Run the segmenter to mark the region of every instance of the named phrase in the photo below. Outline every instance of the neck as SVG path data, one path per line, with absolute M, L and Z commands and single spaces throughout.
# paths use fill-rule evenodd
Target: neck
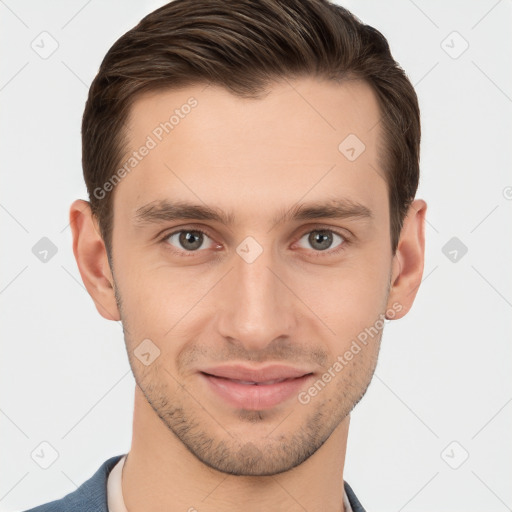
M 320 449 L 300 465 L 282 473 L 271 476 L 236 476 L 220 472 L 205 465 L 190 452 L 156 414 L 136 385 L 135 395 L 132 444 L 123 468 L 122 489 L 125 506 L 129 512 L 140 512 L 146 510 L 185 511 L 218 512 L 240 510 L 245 512 L 295 510 L 306 510 L 310 512 L 343 512 L 343 473 L 350 416 L 340 424 Z

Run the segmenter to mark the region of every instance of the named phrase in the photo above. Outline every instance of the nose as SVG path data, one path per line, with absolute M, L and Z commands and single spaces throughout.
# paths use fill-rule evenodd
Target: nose
M 297 327 L 297 315 L 298 301 L 291 290 L 291 278 L 284 265 L 278 264 L 277 258 L 270 249 L 264 251 L 253 261 L 237 254 L 232 258 L 234 267 L 222 282 L 222 287 L 218 290 L 221 296 L 217 298 L 222 305 L 218 320 L 219 334 L 233 343 L 237 343 L 247 351 L 262 351 L 279 338 L 294 338 L 294 331 Z

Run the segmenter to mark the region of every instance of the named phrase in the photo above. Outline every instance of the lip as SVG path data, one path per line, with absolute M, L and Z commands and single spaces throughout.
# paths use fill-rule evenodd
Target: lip
M 226 365 L 201 369 L 199 374 L 210 390 L 234 407 L 249 410 L 260 410 L 272 408 L 298 394 L 301 388 L 305 387 L 313 376 L 313 372 L 303 369 L 290 367 L 283 365 L 274 365 L 258 368 L 252 368 L 241 365 Z
M 292 367 L 280 364 L 274 364 L 261 367 L 250 367 L 239 364 L 233 364 L 229 365 L 221 365 L 213 367 L 201 368 L 200 371 L 217 377 L 222 377 L 226 379 L 255 382 L 260 383 L 276 380 L 285 379 L 291 379 L 303 376 L 312 372 L 311 370 Z

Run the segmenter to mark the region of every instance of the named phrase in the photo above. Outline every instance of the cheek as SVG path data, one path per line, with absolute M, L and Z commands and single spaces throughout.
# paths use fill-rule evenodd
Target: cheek
M 337 269 L 331 269 L 323 275 L 317 275 L 312 278 L 301 278 L 301 287 L 303 291 L 304 300 L 311 308 L 334 332 L 334 339 L 347 339 L 347 336 L 355 336 L 360 331 L 373 324 L 378 317 L 386 308 L 389 276 L 389 268 L 383 258 L 379 261 L 365 261 L 361 258 L 346 265 L 341 266 Z
M 145 262 L 143 257 L 139 260 L 135 257 L 119 262 L 119 275 L 117 280 L 122 301 L 123 315 L 123 321 L 128 325 L 132 340 L 148 338 L 158 340 L 176 336 L 176 332 L 180 331 L 182 324 L 185 325 L 189 314 L 193 315 L 193 310 L 209 288 L 213 286 L 215 282 L 214 276 L 199 276 L 189 269 L 170 268 L 160 263 Z

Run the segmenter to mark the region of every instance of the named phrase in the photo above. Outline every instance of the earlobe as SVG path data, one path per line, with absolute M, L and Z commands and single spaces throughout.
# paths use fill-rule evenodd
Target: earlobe
M 393 261 L 393 268 L 388 301 L 388 309 L 397 303 L 401 305 L 400 311 L 395 314 L 394 319 L 403 317 L 411 308 L 422 280 L 424 266 L 425 234 L 424 224 L 427 207 L 426 201 L 417 198 L 410 206 L 403 224 L 397 249 Z
M 105 319 L 117 321 L 121 319 L 115 298 L 113 277 L 110 268 L 104 242 L 97 227 L 97 222 L 92 213 L 89 202 L 82 200 L 75 200 L 70 207 L 70 221 L 73 237 L 73 250 L 84 285 L 93 300 L 98 311 Z

